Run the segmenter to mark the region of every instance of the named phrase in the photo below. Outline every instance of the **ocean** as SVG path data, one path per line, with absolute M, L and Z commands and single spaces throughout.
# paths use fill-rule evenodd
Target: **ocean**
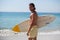
M 6 29 L 4 28 L 12 29 L 15 25 L 20 23 L 25 20 L 29 18 L 30 14 L 30 12 L 0 12 L 0 29 Z M 39 16 L 44 15 L 52 15 L 56 17 L 56 19 L 51 23 L 45 27 L 44 27 L 40 29 L 41 31 L 46 30 L 60 30 L 60 13 L 47 13 L 37 12 Z

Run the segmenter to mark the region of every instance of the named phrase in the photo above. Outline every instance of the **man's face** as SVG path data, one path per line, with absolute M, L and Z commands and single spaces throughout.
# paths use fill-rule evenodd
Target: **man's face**
M 33 5 L 29 5 L 29 7 L 30 11 L 34 11 L 34 9 Z

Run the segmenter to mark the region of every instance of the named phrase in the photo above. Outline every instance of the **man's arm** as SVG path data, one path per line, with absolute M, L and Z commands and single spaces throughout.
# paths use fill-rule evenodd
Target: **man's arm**
M 30 29 L 29 27 L 28 33 L 29 33 L 31 29 L 33 24 L 34 24 L 34 20 L 35 14 L 33 14 L 31 20 Z

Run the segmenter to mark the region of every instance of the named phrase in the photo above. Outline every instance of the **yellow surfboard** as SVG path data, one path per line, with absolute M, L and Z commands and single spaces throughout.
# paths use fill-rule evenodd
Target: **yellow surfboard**
M 38 19 L 37 24 L 39 28 L 43 27 L 48 24 L 50 24 L 53 20 L 54 22 L 55 17 L 50 15 L 51 16 L 39 16 Z M 29 24 L 29 20 L 30 19 L 26 20 L 16 25 L 12 28 L 12 31 L 19 32 L 27 32 L 30 25 Z

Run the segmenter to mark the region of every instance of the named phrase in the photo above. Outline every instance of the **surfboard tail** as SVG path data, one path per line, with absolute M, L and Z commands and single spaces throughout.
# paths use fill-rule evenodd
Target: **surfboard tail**
M 12 31 L 17 32 L 21 32 L 21 31 L 19 27 L 19 25 L 17 25 L 13 27 L 12 30 Z

